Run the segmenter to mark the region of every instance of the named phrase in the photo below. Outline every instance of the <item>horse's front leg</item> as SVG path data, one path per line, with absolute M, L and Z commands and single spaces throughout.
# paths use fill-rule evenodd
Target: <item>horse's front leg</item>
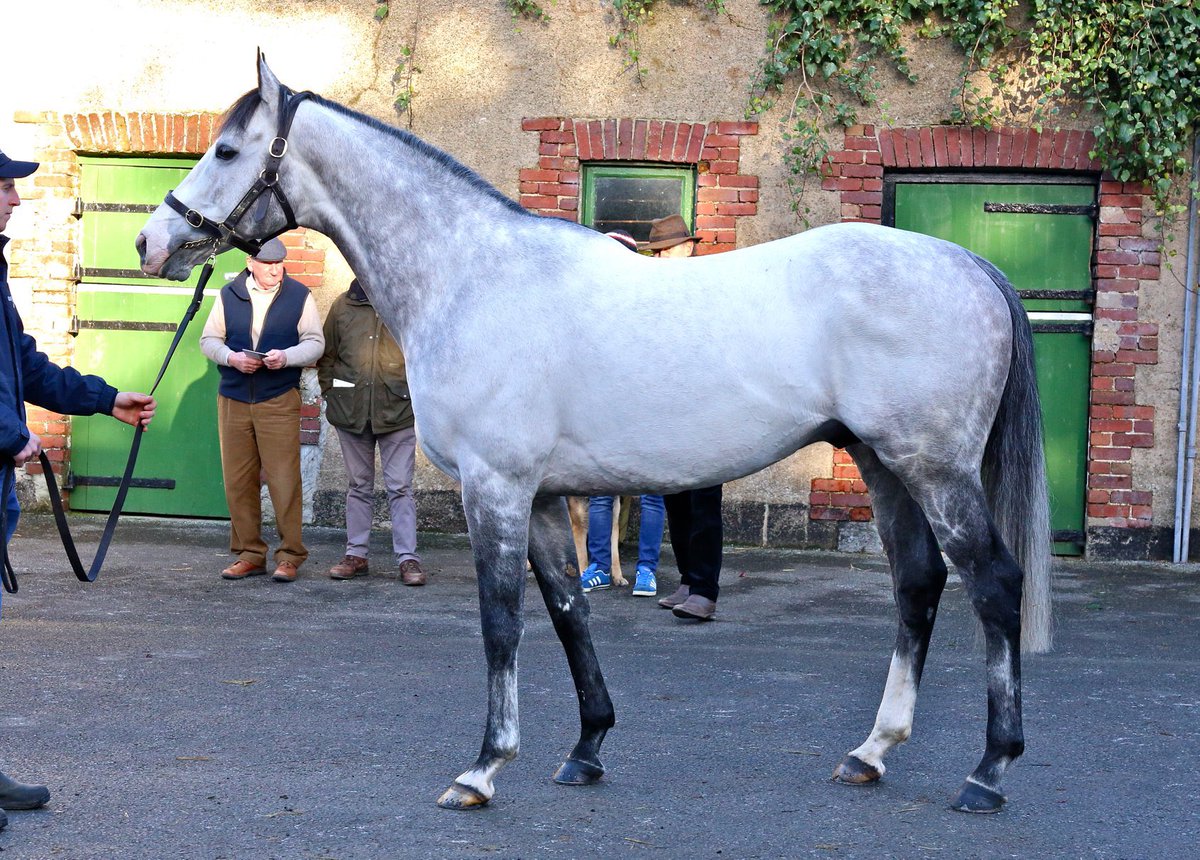
M 495 479 L 476 483 L 463 480 L 463 500 L 477 571 L 482 632 L 488 668 L 488 717 L 481 751 L 475 764 L 456 779 L 437 801 L 439 806 L 450 809 L 479 808 L 494 796 L 493 780 L 501 769 L 518 755 L 519 743 L 517 653 L 523 629 L 523 601 L 529 524 L 530 496 L 513 483 Z
M 579 699 L 581 730 L 580 739 L 554 776 L 556 783 L 572 785 L 585 785 L 597 782 L 605 771 L 598 755 L 607 730 L 615 723 L 614 710 L 593 647 L 588 626 L 589 604 L 582 591 L 580 579 L 571 563 L 572 541 L 565 502 L 561 497 L 539 496 L 534 500 L 529 532 L 529 555 L 541 591 L 557 634 L 564 647 Z

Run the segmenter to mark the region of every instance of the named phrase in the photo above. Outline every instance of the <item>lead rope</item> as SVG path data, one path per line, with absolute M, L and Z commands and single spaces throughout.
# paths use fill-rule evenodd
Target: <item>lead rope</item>
M 70 531 L 61 497 L 49 458 L 44 451 L 38 453 L 59 534 L 73 571 L 81 582 L 94 582 L 103 564 L 128 492 L 140 447 L 144 429 L 139 423 L 135 428 L 130 452 L 113 507 L 109 515 L 95 556 L 89 568 L 85 569 Z M 190 304 L 185 312 L 149 392 L 152 396 L 163 377 L 183 335 L 202 304 L 204 290 L 214 268 L 216 257 L 210 257 L 204 265 Z M 15 466 L 11 461 L 4 466 L 3 500 L 0 504 L 0 551 L 3 559 L 3 567 L 0 573 L 6 592 L 16 593 L 18 589 L 16 577 L 10 561 L 7 544 L 8 516 L 7 502 L 15 481 Z

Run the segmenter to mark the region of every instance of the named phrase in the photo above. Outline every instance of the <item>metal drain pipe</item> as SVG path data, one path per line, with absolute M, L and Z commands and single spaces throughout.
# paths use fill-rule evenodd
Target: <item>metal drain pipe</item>
M 1200 393 L 1200 339 L 1197 335 L 1198 314 L 1197 309 L 1197 244 L 1200 240 L 1196 191 L 1191 191 L 1189 203 L 1183 344 L 1181 348 L 1180 413 L 1178 432 L 1174 557 L 1174 563 L 1185 563 L 1189 557 L 1191 521 L 1196 453 L 1197 404 Z M 1200 181 L 1200 129 L 1193 136 L 1192 182 Z

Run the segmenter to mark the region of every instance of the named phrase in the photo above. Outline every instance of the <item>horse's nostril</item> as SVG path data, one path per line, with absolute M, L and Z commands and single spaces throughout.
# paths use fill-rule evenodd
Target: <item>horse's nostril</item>
M 139 233 L 135 240 L 135 247 L 139 255 L 139 258 L 143 263 L 145 260 L 147 241 L 144 233 Z

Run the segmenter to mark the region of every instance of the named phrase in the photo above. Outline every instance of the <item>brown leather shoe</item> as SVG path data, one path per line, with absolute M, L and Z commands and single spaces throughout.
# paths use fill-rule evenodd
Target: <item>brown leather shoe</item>
M 275 571 L 272 576 L 272 579 L 277 582 L 292 582 L 296 581 L 298 573 L 297 567 L 293 562 L 284 561 L 279 563 Z
M 266 571 L 265 567 L 260 565 L 258 566 L 243 560 L 239 560 L 222 571 L 222 578 L 230 580 L 237 580 L 253 576 L 264 575 Z
M 340 562 L 329 569 L 330 578 L 337 580 L 345 580 L 369 574 L 368 559 L 347 554 Z
M 659 599 L 657 603 L 660 608 L 671 609 L 685 602 L 690 595 L 690 587 L 681 583 L 674 593 Z
M 422 586 L 426 584 L 427 576 L 416 559 L 408 559 L 400 564 L 399 571 L 401 581 L 403 585 L 410 586 Z
M 711 621 L 715 616 L 716 602 L 696 594 L 691 594 L 686 601 L 672 608 L 672 612 L 676 617 L 704 621 Z

